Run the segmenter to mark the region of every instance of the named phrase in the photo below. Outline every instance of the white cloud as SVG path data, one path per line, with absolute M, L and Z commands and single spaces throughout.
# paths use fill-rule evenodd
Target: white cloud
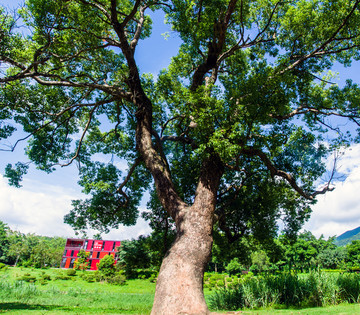
M 34 233 L 38 235 L 55 236 L 74 237 L 74 233 L 71 227 L 63 222 L 63 217 L 71 210 L 71 200 L 82 198 L 83 196 L 78 189 L 69 185 L 63 185 L 64 179 L 61 180 L 62 186 L 54 184 L 46 184 L 27 178 L 23 181 L 23 187 L 20 189 L 8 186 L 6 179 L 0 173 L 0 220 L 8 224 L 11 229 L 19 231 L 23 233 Z M 109 234 L 103 235 L 103 239 L 118 239 L 122 240 L 127 239 L 136 238 L 140 235 L 149 234 L 151 230 L 145 220 L 139 219 L 138 224 L 132 227 L 119 227 L 119 229 L 113 229 Z M 90 238 L 97 231 L 88 231 Z M 54 183 L 58 182 L 54 176 Z M 61 176 L 60 171 L 58 176 Z
M 313 206 L 313 212 L 309 221 L 305 224 L 304 229 L 311 231 L 314 235 L 318 237 L 322 234 L 326 237 L 343 234 L 346 231 L 360 226 L 360 145 L 354 145 L 346 151 L 344 155 L 339 162 L 339 171 L 347 175 L 347 178 L 342 182 L 335 182 L 335 190 L 324 195 L 319 196 L 317 204 Z

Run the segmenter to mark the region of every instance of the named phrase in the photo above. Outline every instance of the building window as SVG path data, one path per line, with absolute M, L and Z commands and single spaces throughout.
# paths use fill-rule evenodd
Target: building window
M 100 252 L 97 252 L 96 257 L 98 260 L 100 256 Z
M 74 255 L 74 250 L 72 250 L 70 256 L 73 257 Z
M 115 251 L 116 243 L 117 242 L 113 242 L 113 246 L 112 251 Z

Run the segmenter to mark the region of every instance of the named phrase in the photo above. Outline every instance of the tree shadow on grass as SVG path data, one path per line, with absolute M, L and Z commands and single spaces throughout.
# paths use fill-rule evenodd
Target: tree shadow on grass
M 62 310 L 66 311 L 71 309 L 63 306 L 53 305 L 29 304 L 17 302 L 9 302 L 7 303 L 0 303 L 0 314 L 2 311 L 17 310 L 53 310 L 57 309 L 58 310 Z

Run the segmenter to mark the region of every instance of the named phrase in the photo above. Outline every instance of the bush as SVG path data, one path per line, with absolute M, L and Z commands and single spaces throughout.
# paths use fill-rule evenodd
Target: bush
M 29 282 L 30 283 L 34 283 L 36 281 L 36 277 L 32 275 L 31 275 L 28 273 L 27 273 L 22 276 L 17 278 L 16 280 L 21 281 Z
M 74 269 L 67 269 L 66 271 L 66 275 L 71 277 L 76 276 L 76 270 Z
M 44 274 L 42 274 L 41 279 L 47 281 L 51 281 L 51 279 L 50 275 Z
M 240 274 L 242 273 L 242 271 L 246 270 L 242 264 L 241 265 L 238 258 L 235 258 L 230 261 L 230 263 L 225 267 L 226 271 L 228 272 L 230 276 Z
M 70 280 L 71 278 L 72 277 L 62 274 L 57 275 L 55 276 L 55 280 Z
M 2 269 L 6 267 L 7 266 L 3 263 L 0 263 L 0 269 Z
M 98 269 L 104 276 L 105 277 L 109 277 L 114 275 L 115 273 L 115 261 L 113 256 L 111 255 L 105 255 L 100 261 L 97 265 Z
M 107 282 L 111 284 L 118 285 L 124 285 L 126 282 L 126 277 L 122 274 L 119 274 L 115 275 L 106 279 Z

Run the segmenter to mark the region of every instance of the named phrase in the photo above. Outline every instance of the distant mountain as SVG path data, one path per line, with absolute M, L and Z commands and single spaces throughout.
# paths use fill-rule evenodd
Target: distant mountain
M 335 244 L 339 246 L 343 246 L 348 244 L 349 243 L 354 240 L 360 240 L 360 226 L 356 228 L 355 229 L 347 231 L 339 236 L 335 239 Z

